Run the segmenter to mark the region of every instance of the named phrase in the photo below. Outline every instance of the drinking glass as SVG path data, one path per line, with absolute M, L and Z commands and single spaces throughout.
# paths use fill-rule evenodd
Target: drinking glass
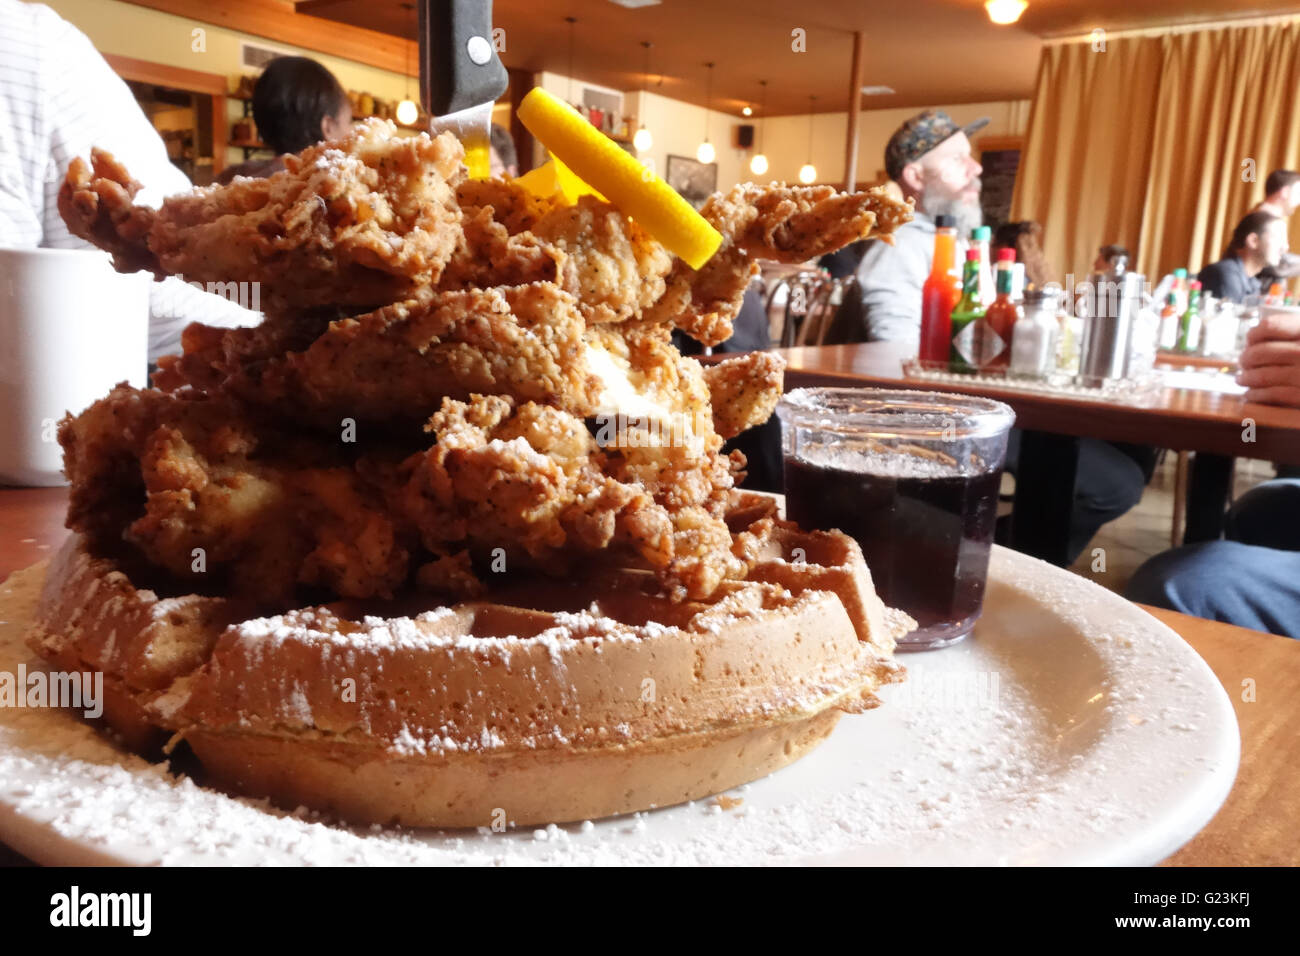
M 854 538 L 861 546 L 878 593 L 887 605 L 904 610 L 918 622 L 918 628 L 900 640 L 899 650 L 926 650 L 952 644 L 968 636 L 981 613 L 1008 433 L 1015 416 L 1011 408 L 993 400 L 938 392 L 857 388 L 796 389 L 783 397 L 776 409 L 782 424 L 787 517 L 806 529 L 839 529 Z

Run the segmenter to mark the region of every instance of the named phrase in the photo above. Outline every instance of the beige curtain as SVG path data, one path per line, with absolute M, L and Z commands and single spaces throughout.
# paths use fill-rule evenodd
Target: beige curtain
M 1083 277 L 1089 270 L 1098 246 L 1115 241 L 1135 252 L 1134 268 L 1156 278 L 1181 265 L 1195 271 L 1219 257 L 1237 221 L 1263 196 L 1263 181 L 1272 168 L 1300 168 L 1300 126 L 1293 122 L 1296 92 L 1300 90 L 1300 25 L 1298 21 L 1106 40 L 1104 51 L 1089 39 L 1044 48 L 1012 210 L 1013 219 L 1037 219 L 1045 224 L 1045 250 L 1055 270 Z

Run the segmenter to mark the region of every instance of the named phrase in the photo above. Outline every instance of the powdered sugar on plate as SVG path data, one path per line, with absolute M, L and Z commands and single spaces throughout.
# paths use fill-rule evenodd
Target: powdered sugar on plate
M 70 712 L 0 707 L 0 839 L 43 862 L 468 865 L 686 864 L 828 862 L 879 863 L 1152 863 L 1170 854 L 1210 819 L 1230 789 L 1238 757 L 1238 729 L 1224 691 L 1202 660 L 1172 632 L 1138 609 L 1083 579 L 1004 549 L 995 549 L 985 614 L 972 640 L 934 653 L 904 655 L 909 681 L 883 689 L 880 709 L 843 719 L 828 742 L 792 766 L 745 787 L 743 804 L 710 800 L 602 821 L 543 827 L 511 828 L 507 810 L 500 829 L 441 831 L 340 827 L 305 810 L 290 812 L 209 790 L 122 750 Z M 0 589 L 0 670 L 38 666 L 21 640 L 42 580 L 39 567 L 15 574 Z

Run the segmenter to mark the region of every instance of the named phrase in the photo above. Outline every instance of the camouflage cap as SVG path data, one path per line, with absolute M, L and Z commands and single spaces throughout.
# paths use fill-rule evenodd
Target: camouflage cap
M 890 178 L 897 181 L 906 165 L 917 160 L 944 141 L 957 133 L 962 132 L 969 136 L 986 126 L 990 121 L 989 117 L 982 118 L 964 127 L 958 126 L 947 113 L 940 110 L 926 110 L 909 119 L 893 134 L 885 150 L 885 169 Z

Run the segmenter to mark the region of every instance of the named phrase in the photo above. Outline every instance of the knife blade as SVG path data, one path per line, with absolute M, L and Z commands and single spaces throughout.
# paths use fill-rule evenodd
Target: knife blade
M 507 72 L 497 55 L 492 40 L 492 0 L 418 0 L 419 75 L 421 101 L 431 117 L 430 134 L 450 131 L 460 139 L 465 149 L 465 160 L 471 178 L 485 179 L 490 175 L 490 133 L 492 105 L 508 86 Z

